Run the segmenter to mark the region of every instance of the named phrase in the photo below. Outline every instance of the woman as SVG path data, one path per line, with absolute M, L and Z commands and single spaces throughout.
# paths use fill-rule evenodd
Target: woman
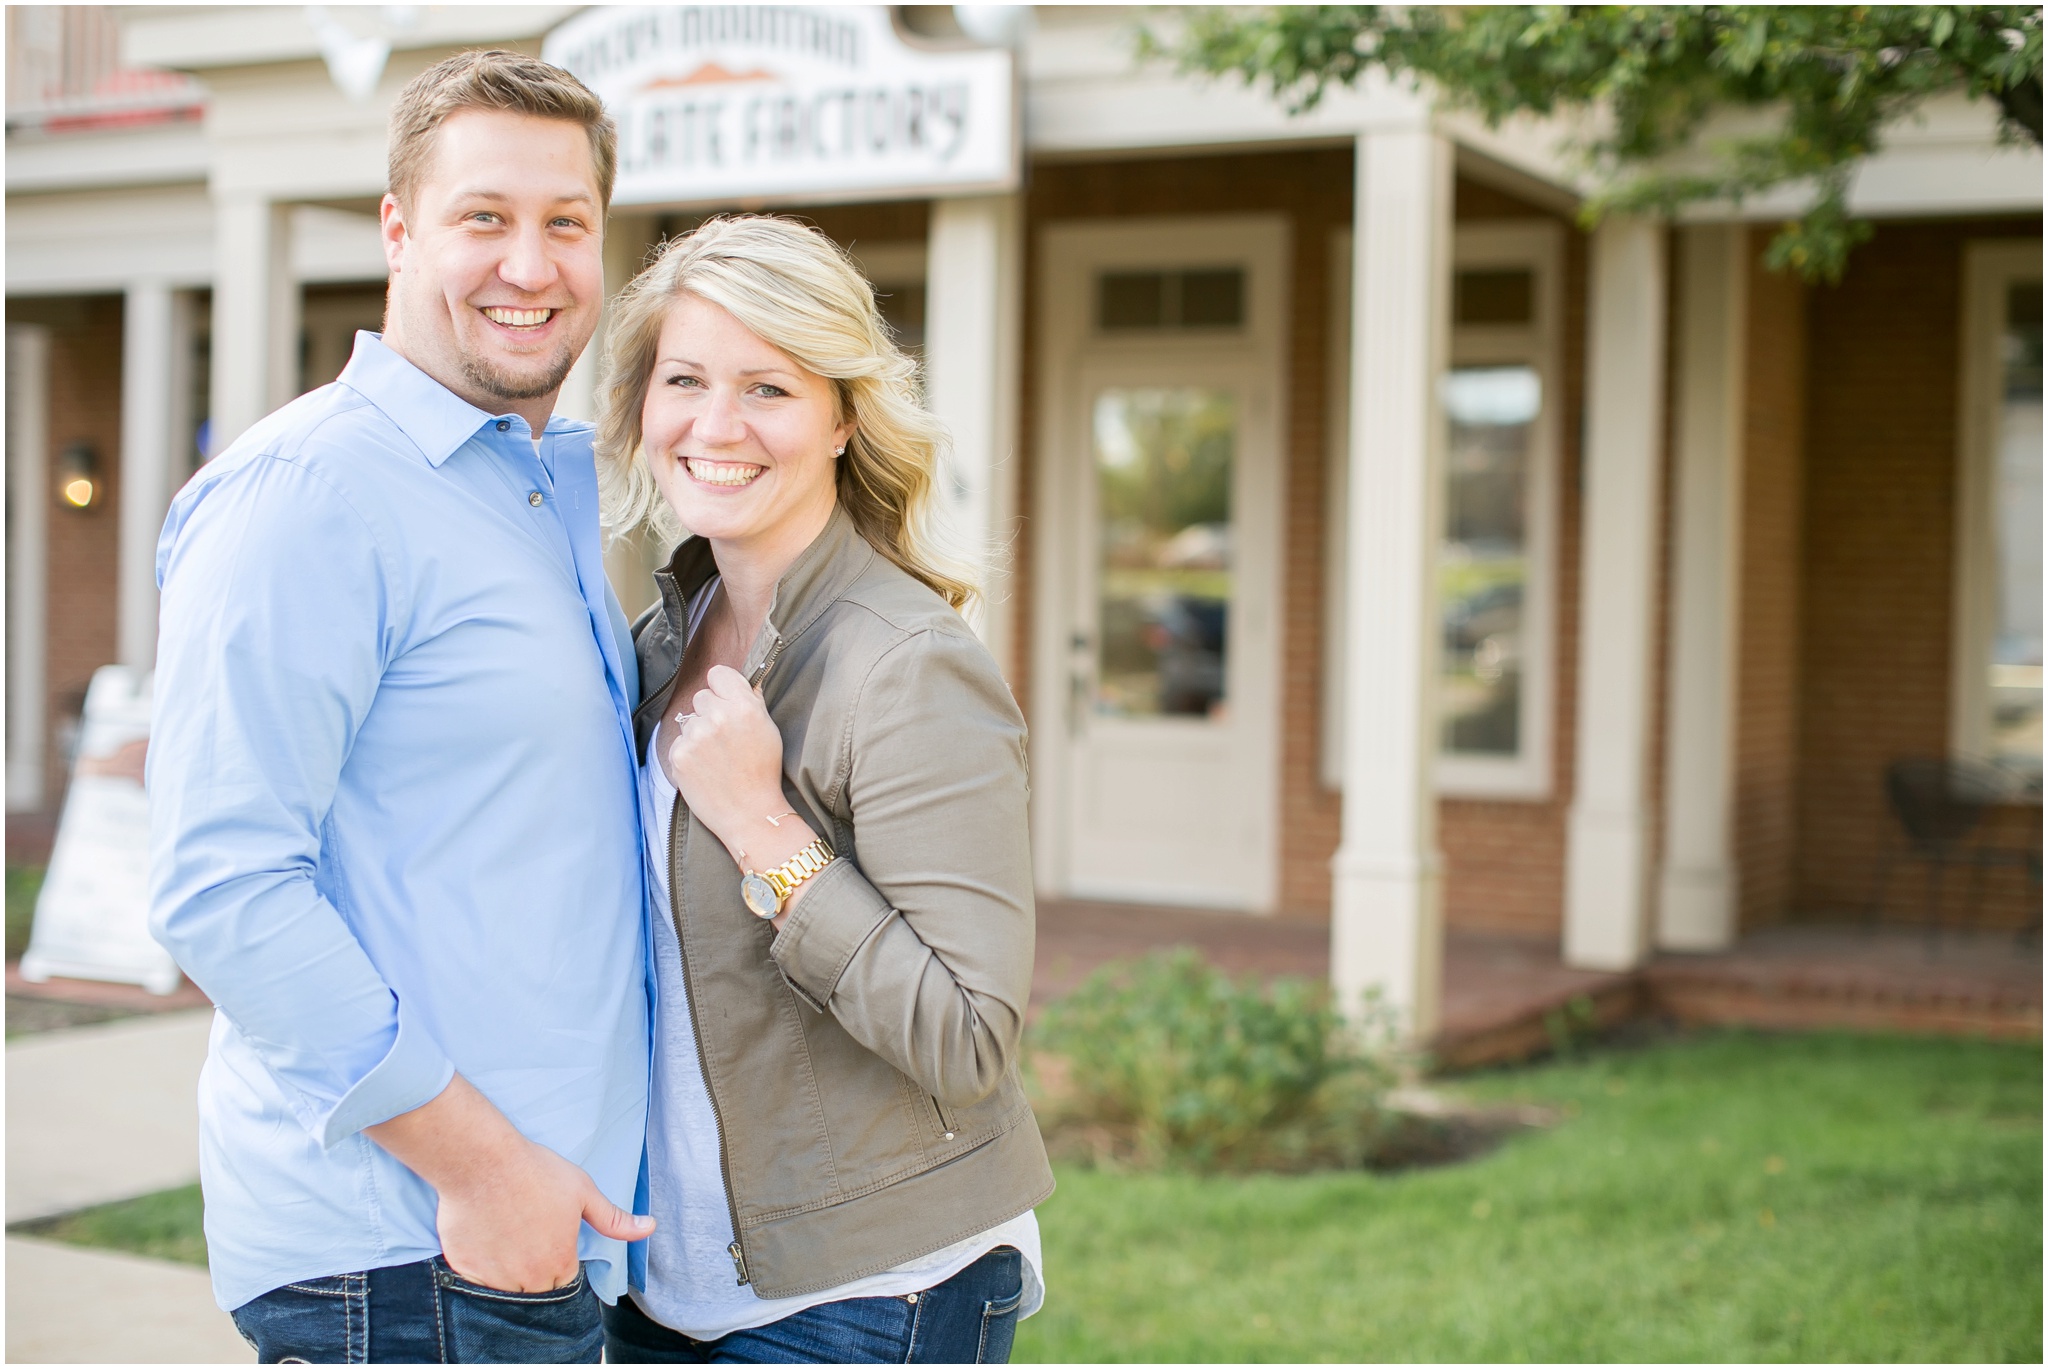
M 659 991 L 648 1192 L 658 1224 L 630 1296 L 607 1313 L 608 1360 L 665 1362 L 1007 1361 L 1015 1321 L 1042 1301 L 1035 1207 L 1053 1189 L 1049 1166 L 1016 1072 L 1034 942 L 1024 723 L 993 662 L 956 612 L 971 591 L 934 548 L 930 522 L 941 431 L 916 401 L 913 365 L 895 348 L 865 280 L 822 234 L 781 219 L 716 219 L 670 245 L 617 301 L 600 446 L 614 521 L 691 529 L 658 577 L 662 599 L 635 628 L 644 700 L 638 720 Z

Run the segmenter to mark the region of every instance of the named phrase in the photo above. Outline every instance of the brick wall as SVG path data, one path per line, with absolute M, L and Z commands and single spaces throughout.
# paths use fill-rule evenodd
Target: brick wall
M 1791 908 L 1796 851 L 1805 420 L 1807 369 L 1807 290 L 1795 275 L 1765 270 L 1761 255 L 1776 229 L 1756 229 L 1751 234 L 1746 328 L 1738 602 L 1733 845 L 1738 881 L 1739 927 L 1746 930 L 1784 920 Z
M 1883 766 L 1902 755 L 1943 755 L 1947 747 L 1962 247 L 1971 238 L 2040 237 L 2041 219 L 2033 218 L 1881 223 L 1873 240 L 1856 250 L 1842 284 L 1812 290 L 1807 311 L 1811 378 L 1806 411 L 1805 588 L 1800 669 L 1798 843 L 1793 898 L 1802 915 L 1861 916 L 1873 891 L 1873 869 L 1897 840 L 1882 791 Z M 2013 924 L 2039 916 L 2038 897 L 2023 878 L 1988 879 L 1978 914 L 1986 924 Z M 1919 920 L 1921 866 L 1903 869 L 1885 913 L 1891 921 Z
M 8 301 L 9 322 L 39 324 L 50 328 L 48 461 L 52 501 L 45 511 L 48 549 L 45 684 L 47 717 L 45 807 L 54 811 L 65 783 L 63 740 L 77 720 L 93 670 L 116 659 L 116 563 L 118 547 L 122 302 L 118 295 Z M 83 439 L 97 450 L 101 494 L 92 508 L 77 510 L 55 503 L 56 459 L 68 444 Z

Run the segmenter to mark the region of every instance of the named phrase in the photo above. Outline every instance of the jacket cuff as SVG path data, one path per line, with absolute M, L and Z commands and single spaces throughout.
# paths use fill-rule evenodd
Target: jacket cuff
M 841 856 L 812 878 L 812 886 L 791 913 L 769 950 L 787 983 L 821 1013 L 856 952 L 895 911 L 876 889 L 862 877 L 853 862 Z
M 397 1034 L 387 1054 L 345 1093 L 329 1113 L 320 1131 L 321 1145 L 330 1148 L 367 1127 L 375 1125 L 427 1104 L 447 1088 L 455 1072 L 452 1062 L 400 1001 L 397 1005 Z

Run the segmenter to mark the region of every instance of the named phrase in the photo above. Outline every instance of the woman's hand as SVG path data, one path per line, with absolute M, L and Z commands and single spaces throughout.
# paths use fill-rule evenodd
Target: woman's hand
M 740 672 L 720 664 L 712 667 L 667 753 L 668 773 L 691 812 L 718 837 L 744 868 L 773 869 L 808 844 L 815 836 L 800 818 L 788 815 L 782 788 L 783 739 L 758 690 L 749 687 Z

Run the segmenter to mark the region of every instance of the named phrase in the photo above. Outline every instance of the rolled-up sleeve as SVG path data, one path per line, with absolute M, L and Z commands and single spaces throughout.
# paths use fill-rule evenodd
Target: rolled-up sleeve
M 1028 836 L 1028 770 L 1023 722 L 988 653 L 968 634 L 932 630 L 913 634 L 882 657 L 861 689 L 851 729 L 846 791 L 859 862 L 836 861 L 793 908 L 771 952 L 792 987 L 833 1015 L 851 1035 L 950 1105 L 969 1106 L 993 1091 L 1012 1067 L 1021 1038 L 1033 964 L 1035 917 Z
M 151 926 L 154 934 L 239 1031 L 282 1086 L 300 1123 L 325 1146 L 432 1100 L 452 1079 L 453 1064 L 378 971 L 321 883 L 322 836 L 346 759 L 401 637 L 406 606 L 393 588 L 404 583 L 371 525 L 327 482 L 288 458 L 261 455 L 182 496 L 165 528 L 158 557 L 162 617 L 147 775 L 151 806 Z

